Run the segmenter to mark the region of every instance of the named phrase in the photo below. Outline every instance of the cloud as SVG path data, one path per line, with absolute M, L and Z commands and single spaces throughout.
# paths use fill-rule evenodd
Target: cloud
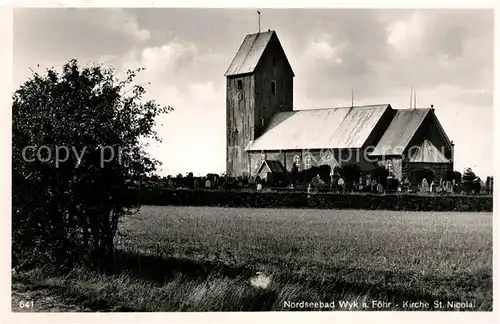
M 160 174 L 181 173 L 193 172 L 203 174 L 215 171 L 220 172 L 225 170 L 225 84 L 223 78 L 216 82 L 198 76 L 198 72 L 203 72 L 202 67 L 217 63 L 219 56 L 210 54 L 200 54 L 196 44 L 175 40 L 166 44 L 132 51 L 111 64 L 119 71 L 141 67 L 146 68 L 137 76 L 136 83 L 144 86 L 147 92 L 146 99 L 154 99 L 158 104 L 174 106 L 175 111 L 157 118 L 157 129 L 163 143 L 150 142 L 149 153 L 164 163 Z
M 118 20 L 121 24 L 116 25 L 121 27 L 117 27 L 116 28 L 117 30 L 121 30 L 129 34 L 138 40 L 143 41 L 147 40 L 151 38 L 151 34 L 148 30 L 142 29 L 139 28 L 137 21 L 133 19 L 130 17 L 122 17 L 123 20 Z
M 390 24 L 387 28 L 387 42 L 395 48 L 395 50 L 406 56 L 411 55 L 415 47 L 420 47 L 421 45 L 423 33 L 422 32 L 423 19 L 421 15 L 415 12 L 409 19 L 398 20 Z
M 98 26 L 105 30 L 125 35 L 132 38 L 134 40 L 142 42 L 151 39 L 151 32 L 148 30 L 140 27 L 136 17 L 123 9 L 119 8 L 115 8 L 116 9 L 98 10 L 94 11 L 91 18 L 89 15 L 83 14 L 85 10 L 77 10 L 75 14 L 78 23 Z
M 491 13 L 487 11 L 469 11 L 465 10 L 443 11 L 436 10 L 356 11 L 340 11 L 341 13 L 331 13 L 336 19 L 332 19 L 324 24 L 312 25 L 310 33 L 322 35 L 316 39 L 303 38 L 303 36 L 286 34 L 287 43 L 301 44 L 300 48 L 284 49 L 295 52 L 291 56 L 296 74 L 296 98 L 300 101 L 310 98 L 308 106 L 315 107 L 315 101 L 326 102 L 350 101 L 351 90 L 356 89 L 357 94 L 363 98 L 384 97 L 402 91 L 407 92 L 411 86 L 421 90 L 436 88 L 446 84 L 461 92 L 473 88 L 485 93 L 492 93 L 493 31 Z

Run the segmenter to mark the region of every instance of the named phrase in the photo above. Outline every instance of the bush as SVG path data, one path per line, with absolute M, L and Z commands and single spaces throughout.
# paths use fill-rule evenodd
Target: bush
M 479 193 L 480 191 L 481 186 L 481 182 L 480 178 L 475 175 L 471 168 L 467 168 L 464 173 L 462 179 L 462 188 L 465 192 L 465 193 L 469 194 L 473 192 L 475 193 Z
M 461 183 L 461 178 L 462 176 L 460 172 L 456 171 L 447 171 L 445 175 L 445 179 L 443 180 L 452 182 L 454 179 L 456 183 Z
M 387 181 L 387 186 L 386 191 L 391 192 L 396 192 L 398 187 L 400 184 L 399 180 L 396 178 L 388 178 Z
M 128 188 L 142 184 L 143 175 L 152 173 L 159 162 L 146 155 L 139 141 L 145 138 L 160 139 L 153 130 L 156 116 L 172 108 L 161 107 L 152 101 L 141 103 L 145 88 L 132 84 L 138 70 L 128 71 L 126 80 L 116 80 L 113 70 L 97 66 L 82 68 L 73 60 L 64 65 L 61 74 L 50 68 L 45 75 L 34 74 L 13 94 L 12 119 L 12 239 L 13 267 L 32 266 L 39 264 L 51 264 L 60 269 L 72 267 L 76 263 L 85 263 L 105 268 L 111 264 L 114 248 L 113 241 L 120 217 L 135 212 L 140 202 L 131 198 Z M 25 149 L 46 147 L 43 156 L 36 157 Z M 110 155 L 120 151 L 120 157 Z
M 331 172 L 331 167 L 328 165 L 320 165 L 319 168 L 318 173 L 321 179 L 324 183 L 329 184 L 331 180 L 330 176 Z
M 154 205 L 205 206 L 218 206 L 252 208 L 291 208 L 345 209 L 388 210 L 429 211 L 484 211 L 491 212 L 493 207 L 493 200 L 491 196 L 472 197 L 468 196 L 429 196 L 389 194 L 385 195 L 367 194 L 340 194 L 324 193 L 312 194 L 309 199 L 307 192 L 294 190 L 287 192 L 249 192 L 202 190 L 152 190 L 144 193 L 143 200 L 145 204 Z
M 360 177 L 361 173 L 361 170 L 359 166 L 355 164 L 347 164 L 342 167 L 341 172 L 341 176 L 343 177 L 346 184 L 346 188 L 350 190 L 353 188 L 353 183 L 358 181 Z
M 377 183 L 381 183 L 384 188 L 387 188 L 387 179 L 389 175 L 389 174 L 388 170 L 384 167 L 382 165 L 371 171 L 371 178 L 377 181 Z
M 300 178 L 299 177 L 299 172 L 297 164 L 294 162 L 292 166 L 292 167 L 290 175 L 290 179 L 292 184 L 295 185 L 299 182 Z

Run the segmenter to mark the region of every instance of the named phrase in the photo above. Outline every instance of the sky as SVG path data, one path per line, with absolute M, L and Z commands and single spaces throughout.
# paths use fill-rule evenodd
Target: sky
M 276 31 L 294 72 L 294 109 L 310 109 L 347 106 L 351 105 L 351 89 L 355 90 L 355 105 L 390 104 L 394 109 L 409 108 L 411 86 L 417 91 L 417 108 L 429 108 L 432 104 L 444 129 L 455 145 L 455 169 L 462 172 L 468 166 L 483 179 L 493 174 L 493 11 L 472 9 L 426 10 L 352 9 L 261 9 L 261 30 L 271 29 Z M 145 86 L 148 99 L 155 99 L 159 104 L 173 106 L 176 111 L 158 118 L 157 130 L 163 142 L 150 145 L 149 152 L 163 163 L 158 173 L 164 175 L 192 172 L 201 175 L 211 172 L 220 173 L 225 171 L 226 100 L 224 74 L 245 36 L 258 31 L 257 12 L 252 9 L 135 9 L 110 8 L 102 9 L 39 8 L 35 9 L 16 9 L 14 13 L 14 85 L 15 89 L 30 77 L 30 68 L 40 72 L 52 66 L 59 70 L 65 62 L 76 58 L 81 64 L 104 63 L 121 73 L 130 68 L 144 67 L 136 82 Z

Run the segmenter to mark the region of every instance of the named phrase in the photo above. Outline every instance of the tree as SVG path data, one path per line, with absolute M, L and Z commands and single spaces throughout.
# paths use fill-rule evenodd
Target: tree
M 462 187 L 465 192 L 465 193 L 469 194 L 473 192 L 479 193 L 480 187 L 480 181 L 481 181 L 479 177 L 477 177 L 470 167 L 466 168 L 462 177 Z
M 184 186 L 185 186 L 190 189 L 193 189 L 194 187 L 194 176 L 192 172 L 189 172 L 184 179 Z
M 486 188 L 486 192 L 487 194 L 491 194 L 493 190 L 493 177 L 491 176 L 487 176 L 486 182 L 485 184 Z
M 330 177 L 331 170 L 331 166 L 329 165 L 321 165 L 320 164 L 318 173 L 320 177 L 323 182 L 329 184 L 331 180 Z
M 458 171 L 454 171 L 453 173 L 455 181 L 458 183 L 460 183 L 462 179 L 462 174 Z
M 310 183 L 313 178 L 317 176 L 319 171 L 318 167 L 314 166 L 309 167 L 311 168 L 305 169 L 299 172 L 298 177 L 301 184 L 306 184 Z
M 387 188 L 387 179 L 389 175 L 389 171 L 383 166 L 378 166 L 378 167 L 372 170 L 371 173 L 371 178 L 377 181 L 377 183 L 381 183 L 384 188 Z
M 361 170 L 359 166 L 356 164 L 347 164 L 341 167 L 341 175 L 343 178 L 345 182 L 346 186 L 347 189 L 351 190 L 353 187 L 353 183 L 358 181 L 361 174 Z
M 81 68 L 75 59 L 64 64 L 60 74 L 53 68 L 47 70 L 43 76 L 36 72 L 13 94 L 12 119 L 12 236 L 13 266 L 25 266 L 50 263 L 60 270 L 71 267 L 78 263 L 90 264 L 105 269 L 112 263 L 114 248 L 113 240 L 117 231 L 118 221 L 122 216 L 136 212 L 140 201 L 132 198 L 130 188 L 141 184 L 141 179 L 154 172 L 159 162 L 146 154 L 143 140 L 151 139 L 161 141 L 154 129 L 156 116 L 171 111 L 172 107 L 163 107 L 152 101 L 143 101 L 145 90 L 141 85 L 133 85 L 136 74 L 144 69 L 129 70 L 122 81 L 115 76 L 115 71 L 98 65 Z
M 445 181 L 450 181 L 451 183 L 454 179 L 456 183 L 460 183 L 461 182 L 461 178 L 462 176 L 460 172 L 456 171 L 450 171 L 452 170 L 448 171 L 447 171 L 445 175 Z

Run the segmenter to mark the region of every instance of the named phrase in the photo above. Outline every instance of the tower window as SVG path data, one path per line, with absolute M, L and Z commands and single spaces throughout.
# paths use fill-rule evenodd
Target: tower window
M 237 89 L 240 90 L 242 89 L 243 85 L 242 84 L 242 80 L 237 80 Z
M 276 64 L 276 57 L 273 57 L 272 61 L 272 65 L 275 66 Z
M 276 81 L 273 80 L 271 83 L 271 91 L 274 96 L 276 93 Z

